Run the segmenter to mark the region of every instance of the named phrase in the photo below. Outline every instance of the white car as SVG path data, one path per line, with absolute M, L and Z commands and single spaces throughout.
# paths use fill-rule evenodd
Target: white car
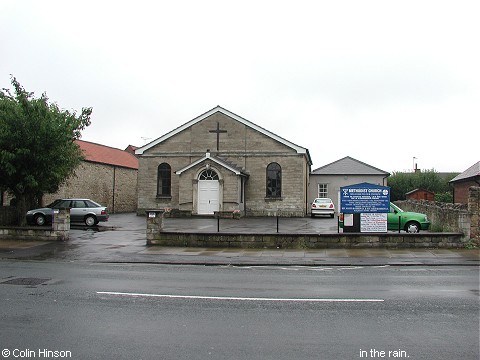
M 335 211 L 335 207 L 331 199 L 329 198 L 317 198 L 312 202 L 311 209 L 311 216 L 312 218 L 316 216 L 317 215 L 328 215 L 332 218 L 334 217 Z

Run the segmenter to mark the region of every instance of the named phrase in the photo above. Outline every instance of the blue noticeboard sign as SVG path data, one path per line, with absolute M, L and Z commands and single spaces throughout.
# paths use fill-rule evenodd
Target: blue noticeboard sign
M 382 186 L 366 183 L 357 184 L 343 187 L 340 188 L 340 194 L 341 212 L 346 213 L 388 213 L 390 209 L 390 187 L 386 186 Z

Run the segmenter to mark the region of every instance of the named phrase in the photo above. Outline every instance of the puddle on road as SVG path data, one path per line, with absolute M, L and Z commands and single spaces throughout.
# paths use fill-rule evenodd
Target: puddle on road
M 73 230 L 81 230 L 85 231 L 98 232 L 114 231 L 118 228 L 111 226 L 98 226 L 88 227 L 84 225 L 71 225 L 70 229 Z

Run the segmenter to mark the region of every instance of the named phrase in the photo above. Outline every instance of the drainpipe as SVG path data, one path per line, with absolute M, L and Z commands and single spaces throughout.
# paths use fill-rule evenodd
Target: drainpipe
M 304 216 L 308 216 L 308 212 L 309 208 L 308 204 L 309 186 L 309 180 L 311 168 L 309 167 L 307 168 L 308 164 L 305 168 L 305 175 L 304 182 L 305 180 L 304 195 L 304 206 L 305 204 L 304 212 Z
M 244 203 L 243 205 L 244 209 L 243 212 L 245 217 L 247 213 L 247 199 L 246 194 L 247 178 L 245 178 L 241 181 L 244 181 L 243 190 L 244 194 L 243 195 L 243 199 Z
M 389 176 L 385 176 L 382 180 L 382 185 L 385 186 L 385 179 L 389 178 L 387 177 Z
M 452 198 L 452 203 L 455 204 L 455 188 L 453 184 L 449 182 L 448 184 L 450 189 L 451 187 L 453 195 L 452 197 L 453 199 Z
M 115 213 L 115 193 L 116 181 L 115 183 L 116 177 L 116 166 L 114 166 L 113 169 L 113 181 L 112 198 L 112 213 Z

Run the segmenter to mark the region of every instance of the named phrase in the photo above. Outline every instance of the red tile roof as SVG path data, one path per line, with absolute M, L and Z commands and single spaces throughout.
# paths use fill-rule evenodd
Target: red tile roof
M 126 151 L 136 156 L 135 151 L 138 147 L 137 147 L 133 145 L 129 145 L 124 151 Z
M 138 160 L 135 156 L 128 152 L 123 150 L 102 145 L 81 140 L 76 140 L 75 143 L 79 145 L 83 152 L 86 160 L 87 161 L 117 166 L 134 169 L 138 169 Z

